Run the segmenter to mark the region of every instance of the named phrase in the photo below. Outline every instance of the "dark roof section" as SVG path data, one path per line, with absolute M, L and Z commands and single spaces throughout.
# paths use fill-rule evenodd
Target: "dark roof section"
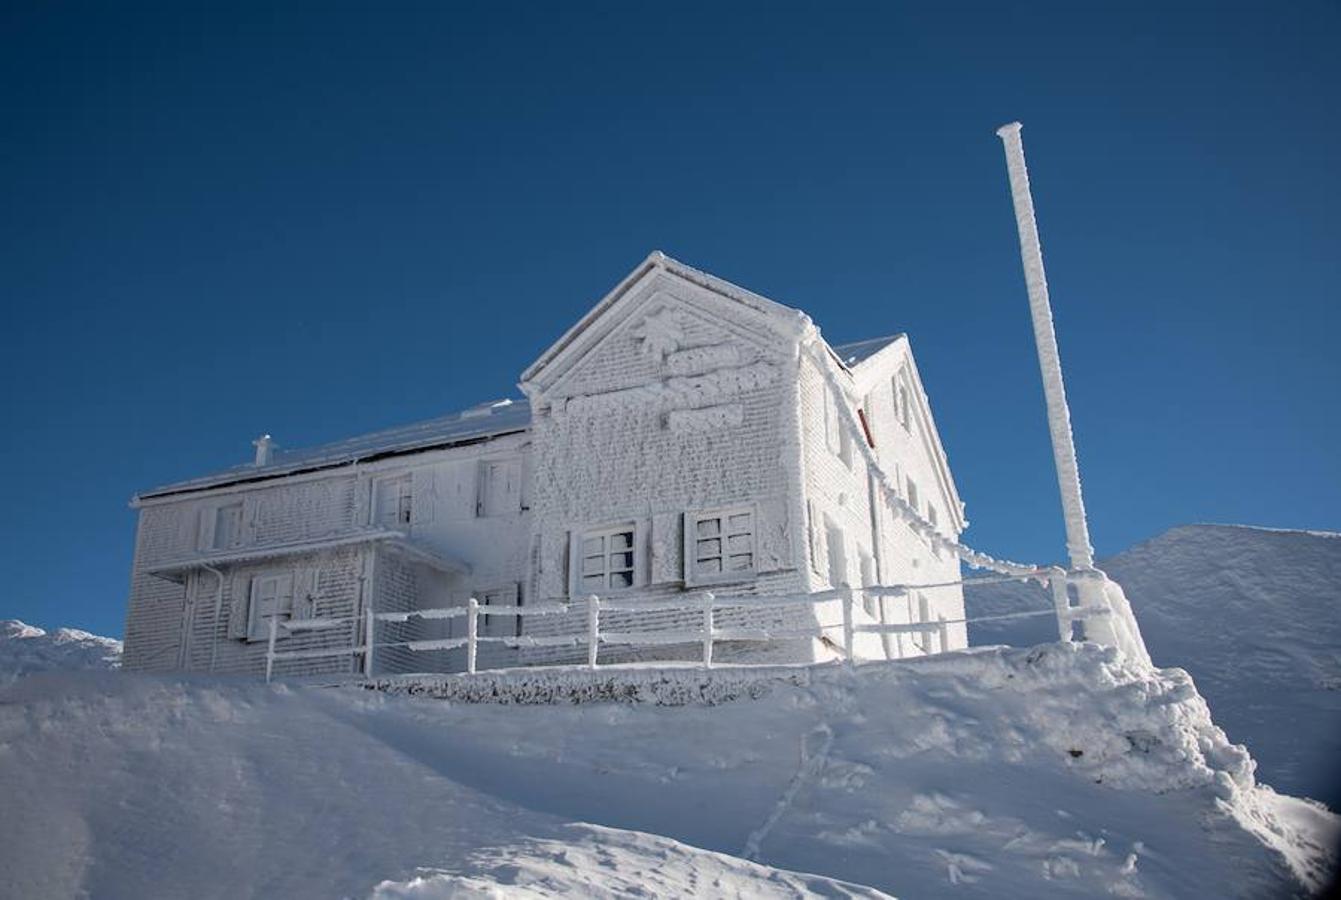
M 530 407 L 524 398 L 483 404 L 465 411 L 309 448 L 275 449 L 271 464 L 263 466 L 240 465 L 208 475 L 159 487 L 139 493 L 137 500 L 263 480 L 412 452 L 472 443 L 527 430 L 530 426 Z
M 841 345 L 836 345 L 832 347 L 835 354 L 849 368 L 858 365 L 904 336 L 901 332 L 890 336 L 870 339 Z

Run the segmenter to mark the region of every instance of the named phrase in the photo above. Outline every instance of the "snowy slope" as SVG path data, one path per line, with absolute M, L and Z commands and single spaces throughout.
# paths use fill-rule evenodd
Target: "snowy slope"
M 1330 812 L 1254 785 L 1251 760 L 1219 732 L 1184 673 L 1135 671 L 1096 645 L 1056 645 L 1028 650 L 986 649 L 899 663 L 789 669 L 645 670 L 630 675 L 626 701 L 522 705 L 470 704 L 341 688 L 303 688 L 124 675 L 114 679 L 77 675 L 27 678 L 0 692 L 0 797 L 24 815 L 0 817 L 0 870 L 11 896 L 368 897 L 616 895 L 636 884 L 650 896 L 875 896 L 870 889 L 907 897 L 1278 896 L 1320 885 L 1339 824 Z M 551 674 L 535 670 L 502 677 L 507 697 L 540 697 Z M 658 706 L 654 695 L 692 702 Z
M 44 672 L 90 669 L 106 670 L 119 667 L 122 648 L 122 642 L 74 629 L 60 628 L 51 633 L 17 620 L 0 620 L 0 685 L 9 683 L 22 676 Z
M 1098 564 L 1126 589 L 1155 664 L 1188 669 L 1216 719 L 1234 741 L 1245 743 L 1259 764 L 1258 778 L 1285 792 L 1312 797 L 1341 810 L 1341 559 L 1341 535 L 1232 526 L 1199 525 L 1176 528 Z M 1054 627 L 1047 617 L 971 626 L 970 639 L 973 644 L 1004 643 L 1022 646 L 1056 639 Z M 1006 611 L 1049 602 L 1038 589 L 1019 585 L 972 588 L 966 599 L 973 614 Z

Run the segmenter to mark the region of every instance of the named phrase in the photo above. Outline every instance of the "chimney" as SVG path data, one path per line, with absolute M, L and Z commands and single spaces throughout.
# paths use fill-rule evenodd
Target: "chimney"
M 252 442 L 255 450 L 254 466 L 259 467 L 269 465 L 271 461 L 272 455 L 273 442 L 270 434 L 263 434 Z

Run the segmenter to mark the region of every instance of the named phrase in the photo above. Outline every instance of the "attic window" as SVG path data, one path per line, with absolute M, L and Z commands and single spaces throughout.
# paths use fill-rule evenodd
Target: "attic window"
M 575 559 L 575 571 L 574 584 L 577 592 L 582 594 L 597 593 L 611 589 L 622 589 L 634 586 L 636 579 L 635 525 L 631 523 L 610 528 L 585 532 L 579 537 Z
M 685 582 L 690 585 L 752 579 L 757 574 L 757 551 L 755 535 L 755 516 L 752 508 L 745 507 L 686 514 L 685 519 Z

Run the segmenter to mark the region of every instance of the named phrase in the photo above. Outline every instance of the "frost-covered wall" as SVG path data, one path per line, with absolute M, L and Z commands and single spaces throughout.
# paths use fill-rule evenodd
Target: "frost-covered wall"
M 256 579 L 276 576 L 290 617 L 362 618 L 370 598 L 378 612 L 440 606 L 501 584 L 516 585 L 527 569 L 530 540 L 529 492 L 525 483 L 529 450 L 524 433 L 463 446 L 433 450 L 333 470 L 142 501 L 126 631 L 126 668 L 148 670 L 178 670 L 257 674 L 265 670 L 265 644 L 248 624 Z M 410 543 L 459 568 L 450 574 L 396 557 L 359 536 L 389 529 L 404 534 Z M 334 630 L 281 635 L 280 650 L 309 650 L 362 644 L 362 624 Z M 279 674 L 320 674 L 358 670 L 364 661 L 354 654 L 278 662 Z M 406 650 L 393 648 L 379 653 L 377 664 L 393 670 L 434 669 L 434 659 L 420 660 Z M 390 628 L 378 638 L 413 639 L 436 636 L 434 628 L 419 624 Z
M 811 356 L 804 356 L 800 370 L 799 391 L 803 429 L 810 590 L 841 586 L 941 584 L 959 579 L 959 560 L 952 554 L 938 552 L 890 512 L 856 443 L 873 441 L 880 467 L 901 486 L 902 495 L 949 536 L 957 537 L 958 503 L 941 470 L 940 453 L 904 340 L 900 340 L 850 373 L 828 359 L 827 374 Z M 867 598 L 856 614 L 860 622 L 890 624 L 963 619 L 963 603 L 960 588 L 935 588 L 911 593 L 905 597 Z M 881 639 L 877 648 L 869 638 L 858 649 L 865 656 L 903 656 L 968 646 L 963 624 L 947 625 L 947 648 L 936 638 L 892 636 Z M 850 418 L 838 409 L 833 385 L 841 387 L 841 400 L 852 414 L 860 409 L 866 430 L 853 429 Z
M 799 460 L 796 412 L 796 357 L 794 345 L 757 312 L 684 280 L 656 271 L 633 288 L 603 318 L 589 325 L 588 342 L 574 347 L 526 387 L 533 404 L 534 483 L 537 554 L 535 593 L 545 600 L 597 594 L 653 600 L 681 594 L 687 586 L 732 594 L 804 591 L 798 536 Z M 686 532 L 685 518 L 730 509 L 751 517 L 753 546 L 737 556 L 738 566 L 751 553 L 751 571 L 736 576 L 711 576 L 700 583 L 684 553 L 696 543 Z M 582 543 L 589 532 L 624 527 L 632 529 L 634 573 L 628 588 L 584 586 Z M 697 613 L 611 614 L 609 627 L 649 630 L 698 627 Z M 528 632 L 539 634 L 582 630 L 581 616 L 527 620 Z M 564 658 L 562 651 L 531 651 L 531 660 Z

